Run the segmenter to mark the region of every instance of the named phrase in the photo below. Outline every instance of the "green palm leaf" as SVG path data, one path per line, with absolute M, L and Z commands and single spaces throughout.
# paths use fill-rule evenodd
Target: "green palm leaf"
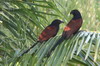
M 99 16 L 100 16 L 99 11 L 99 4 L 95 4 L 99 2 L 100 1 L 91 0 L 91 2 L 89 0 L 85 1 L 73 0 L 74 1 L 66 0 L 59 0 L 49 1 L 51 0 L 45 1 L 44 0 L 38 1 L 39 0 L 31 1 L 15 1 L 12 0 L 8 1 L 1 1 L 0 4 L 0 65 L 4 65 L 11 66 L 15 65 L 16 66 L 41 66 L 56 66 L 77 65 L 79 64 L 85 66 L 83 65 L 99 66 L 100 64 L 100 59 L 99 61 L 100 55 L 100 37 L 100 33 L 96 32 L 99 31 L 100 31 L 99 27 L 100 23 L 96 21 L 100 21 Z M 57 36 L 54 37 L 49 40 L 48 41 L 41 44 L 39 43 L 26 54 L 23 56 L 19 57 L 21 53 L 35 43 L 38 37 L 38 36 L 45 27 L 46 26 L 50 24 L 54 19 L 61 19 L 67 23 L 72 18 L 69 16 L 69 12 L 73 9 L 78 9 L 81 11 L 83 18 L 83 24 L 82 28 L 83 30 L 78 32 L 77 34 L 71 37 L 67 40 L 65 40 L 58 46 L 56 48 L 52 53 L 50 57 L 46 57 L 47 54 L 50 49 L 51 49 L 61 36 L 61 34 L 65 25 L 63 24 L 59 27 L 61 27 Z M 91 9 L 90 7 L 91 3 L 93 6 L 92 7 Z M 89 30 L 87 31 L 82 31 L 84 30 Z M 93 32 L 90 31 L 92 30 Z

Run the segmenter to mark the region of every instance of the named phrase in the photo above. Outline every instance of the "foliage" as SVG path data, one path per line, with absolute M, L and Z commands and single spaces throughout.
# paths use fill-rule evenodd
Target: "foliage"
M 45 66 L 56 66 L 77 65 L 84 65 L 82 66 L 88 65 L 99 66 L 100 64 L 100 40 L 100 35 L 99 31 L 100 31 L 99 27 L 100 23 L 100 15 L 99 11 L 100 11 L 99 3 L 100 1 L 98 0 L 72 0 L 29 0 L 18 0 L 12 1 L 14 0 L 10 0 L 6 1 L 1 1 L 0 4 L 0 65 L 11 66 L 15 65 L 16 66 L 32 66 L 36 65 L 38 66 L 42 65 L 41 66 L 47 65 Z M 83 24 L 81 30 L 83 31 L 79 31 L 76 35 L 71 37 L 70 39 L 66 40 L 63 42 L 53 51 L 51 56 L 50 57 L 46 57 L 46 55 L 51 48 L 60 37 L 64 27 L 69 21 L 69 20 L 73 17 L 69 14 L 72 9 L 78 9 L 82 14 L 83 20 Z M 25 54 L 25 55 L 20 57 L 20 54 L 25 50 L 35 43 L 38 37 L 38 36 L 45 27 L 46 26 L 51 23 L 54 19 L 62 19 L 65 23 L 61 25 L 60 24 L 60 29 L 58 34 L 56 37 L 52 38 L 46 42 L 45 42 L 41 44 L 38 43 L 35 47 L 31 49 L 29 53 Z M 36 52 L 34 51 L 37 50 Z

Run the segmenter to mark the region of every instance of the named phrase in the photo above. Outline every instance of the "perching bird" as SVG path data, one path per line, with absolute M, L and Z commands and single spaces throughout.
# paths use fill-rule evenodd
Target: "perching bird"
M 69 13 L 73 15 L 73 17 L 67 25 L 66 25 L 62 34 L 62 36 L 55 44 L 47 55 L 48 56 L 50 56 L 51 52 L 60 44 L 61 44 L 61 41 L 62 43 L 64 39 L 68 39 L 73 35 L 78 32 L 78 31 L 82 25 L 83 19 L 82 21 L 82 17 L 79 11 L 77 10 L 73 10 Z
M 59 29 L 59 25 L 62 23 L 63 23 L 63 21 L 56 19 L 50 24 L 50 25 L 45 28 L 39 36 L 38 41 L 34 44 L 28 49 L 23 53 L 22 54 L 21 56 L 28 52 L 31 48 L 33 48 L 39 41 L 41 43 L 48 40 L 52 37 L 56 36 L 57 33 Z

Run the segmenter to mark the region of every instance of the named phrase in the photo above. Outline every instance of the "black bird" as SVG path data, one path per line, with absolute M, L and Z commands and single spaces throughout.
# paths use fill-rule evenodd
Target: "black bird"
M 59 26 L 60 24 L 64 22 L 58 19 L 55 19 L 50 25 L 45 28 L 39 36 L 38 41 L 34 44 L 28 49 L 23 53 L 22 54 L 21 56 L 25 54 L 26 53 L 31 49 L 39 42 L 41 43 L 48 40 L 52 37 L 56 36 L 57 32 L 58 34 Z

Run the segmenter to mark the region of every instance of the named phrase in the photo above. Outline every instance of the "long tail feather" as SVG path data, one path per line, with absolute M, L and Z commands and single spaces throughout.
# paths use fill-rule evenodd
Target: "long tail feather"
M 31 50 L 29 49 L 32 49 L 38 42 L 38 41 L 34 44 L 28 49 L 21 54 L 21 56 L 22 56 L 29 51 Z
M 48 53 L 47 56 L 48 58 L 50 56 L 52 51 L 54 51 L 55 48 L 64 41 L 65 37 L 61 37 L 51 49 Z

